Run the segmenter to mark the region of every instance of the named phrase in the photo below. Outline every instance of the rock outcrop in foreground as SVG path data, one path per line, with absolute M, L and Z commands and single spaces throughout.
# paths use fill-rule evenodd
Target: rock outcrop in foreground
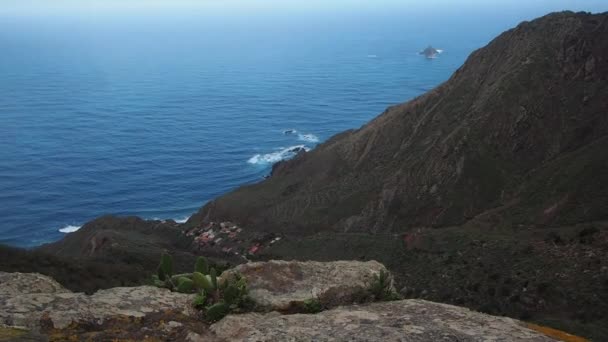
M 102 341 L 118 339 L 157 341 L 177 340 L 184 341 L 453 341 L 555 341 L 550 337 L 529 328 L 528 324 L 508 318 L 492 316 L 453 306 L 420 300 L 404 300 L 353 305 L 351 293 L 363 294 L 374 275 L 386 269 L 377 262 L 357 262 L 345 261 L 328 263 L 271 261 L 267 263 L 253 263 L 238 267 L 251 281 L 251 294 L 260 310 L 283 309 L 285 305 L 310 298 L 307 291 L 318 291 L 320 298 L 336 295 L 336 302 L 326 302 L 342 306 L 314 314 L 282 314 L 277 311 L 231 315 L 212 325 L 203 322 L 192 307 L 193 295 L 176 293 L 149 286 L 112 288 L 89 295 L 67 291 L 52 279 L 38 274 L 0 273 L 0 341 L 54 341 L 77 340 Z M 223 274 L 229 277 L 233 269 Z
M 249 294 L 260 310 L 269 311 L 292 312 L 301 308 L 306 300 L 315 299 L 324 307 L 329 307 L 367 301 L 374 295 L 369 292 L 370 285 L 373 281 L 374 277 L 382 272 L 390 273 L 385 266 L 375 261 L 362 262 L 352 261 L 320 262 L 271 261 L 244 264 L 223 273 L 221 277 L 229 277 L 235 273 L 239 273 L 247 278 L 248 282 Z
M 116 329 L 117 331 L 128 330 L 127 326 L 121 327 L 122 324 L 128 325 L 139 322 L 138 330 L 145 327 L 144 318 L 152 319 L 158 322 L 169 319 L 194 320 L 196 313 L 191 305 L 192 296 L 173 292 L 151 286 L 129 287 L 119 287 L 99 291 L 90 296 L 83 293 L 74 293 L 67 290 L 50 278 L 39 274 L 5 273 L 1 272 L 0 277 L 0 326 L 23 329 L 22 333 L 37 336 L 36 340 L 45 340 L 44 336 L 49 336 L 53 340 L 61 340 L 65 336 L 78 335 L 88 339 L 92 330 Z M 132 334 L 129 337 L 145 337 L 145 331 L 142 335 Z M 166 336 L 161 328 L 154 326 L 161 332 L 160 336 Z M 185 324 L 176 322 L 175 328 Z
M 382 302 L 358 306 L 341 307 L 312 315 L 301 314 L 287 315 L 272 314 L 264 315 L 254 313 L 230 316 L 211 326 L 212 331 L 219 337 L 226 340 L 253 341 L 409 341 L 538 341 L 554 341 L 553 339 L 529 329 L 521 322 L 509 318 L 492 316 L 467 310 L 463 308 L 420 300 L 400 300 L 402 301 Z

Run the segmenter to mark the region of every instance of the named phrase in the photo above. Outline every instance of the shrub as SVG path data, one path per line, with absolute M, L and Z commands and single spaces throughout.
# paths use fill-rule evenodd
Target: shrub
M 581 230 L 578 235 L 579 237 L 579 242 L 585 244 L 589 244 L 593 242 L 594 241 L 594 237 L 598 232 L 599 234 L 599 229 L 595 227 L 588 227 Z
M 196 309 L 201 310 L 205 308 L 206 296 L 203 294 L 200 293 L 196 295 L 194 300 L 193 305 Z
M 381 270 L 379 274 L 374 274 L 374 277 L 370 285 L 369 289 L 375 300 L 385 301 L 389 301 L 398 300 L 402 297 L 394 290 L 392 285 L 393 281 L 392 277 L 388 271 Z
M 303 303 L 303 309 L 304 313 L 314 314 L 315 313 L 321 312 L 323 309 L 323 307 L 318 299 L 314 298 L 309 298 L 311 299 L 306 299 Z
M 564 244 L 564 241 L 560 235 L 556 232 L 552 232 L 554 231 L 547 233 L 545 240 L 547 242 L 553 243 L 557 245 L 561 245 Z

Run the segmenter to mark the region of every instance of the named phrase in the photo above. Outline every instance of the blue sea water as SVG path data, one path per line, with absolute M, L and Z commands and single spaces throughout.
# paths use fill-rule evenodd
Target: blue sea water
M 164 16 L 142 13 L 106 16 L 0 14 L 0 243 L 29 247 L 53 241 L 87 221 L 104 214 L 131 215 L 152 218 L 184 220 L 207 201 L 242 184 L 260 181 L 275 161 L 289 157 L 288 149 L 297 146 L 311 148 L 342 130 L 359 127 L 392 104 L 403 102 L 427 91 L 446 80 L 474 49 L 484 46 L 492 37 L 522 21 L 543 13 L 538 9 L 499 14 L 469 15 L 445 13 L 432 17 L 406 11 L 345 12 L 339 15 L 310 12 L 296 15 L 265 15 L 178 13 Z M 445 51 L 437 59 L 428 60 L 416 53 L 430 44 Z M 288 128 L 298 132 L 284 135 Z

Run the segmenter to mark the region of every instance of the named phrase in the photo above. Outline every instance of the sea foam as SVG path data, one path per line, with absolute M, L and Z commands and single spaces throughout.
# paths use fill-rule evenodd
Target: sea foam
M 172 218 L 170 219 L 174 221 L 177 223 L 182 224 L 186 222 L 191 217 L 189 216 L 183 216 L 185 217 L 176 218 Z M 158 217 L 154 216 L 156 217 L 151 218 L 151 220 L 166 222 L 169 219 L 165 219 Z
M 64 227 L 59 229 L 58 231 L 64 233 L 72 233 L 77 231 L 83 226 L 70 225 L 68 225 Z M 191 217 L 187 216 L 186 216 L 184 217 L 174 219 L 175 222 L 181 224 L 187 222 L 187 220 Z M 154 218 L 152 219 L 156 220 L 160 220 L 162 219 Z
M 59 229 L 59 232 L 66 233 L 70 233 L 78 231 L 81 227 L 82 226 L 68 225 L 64 227 Z
M 314 143 L 315 143 L 319 142 L 319 138 L 316 136 L 312 134 L 299 134 L 298 136 L 298 140 L 303 141 Z
M 257 154 L 252 157 L 248 160 L 248 163 L 261 165 L 262 164 L 269 164 L 278 162 L 282 160 L 288 159 L 294 157 L 301 150 L 310 151 L 310 148 L 304 145 L 297 145 L 282 149 L 278 151 L 266 154 Z
M 176 219 L 174 221 L 181 224 L 187 222 L 187 220 L 191 217 L 187 216 L 182 218 Z

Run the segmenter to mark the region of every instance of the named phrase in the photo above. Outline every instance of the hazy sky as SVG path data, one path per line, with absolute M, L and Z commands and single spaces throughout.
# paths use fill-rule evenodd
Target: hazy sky
M 94 13 L 98 14 L 118 11 L 140 13 L 154 11 L 180 11 L 187 10 L 244 12 L 253 11 L 328 11 L 386 10 L 399 9 L 405 11 L 442 11 L 470 9 L 500 10 L 535 9 L 547 12 L 568 9 L 590 11 L 595 12 L 608 10 L 608 0 L 433 0 L 52 0 L 1 0 L 0 13 L 20 15 L 28 14 L 79 13 Z

